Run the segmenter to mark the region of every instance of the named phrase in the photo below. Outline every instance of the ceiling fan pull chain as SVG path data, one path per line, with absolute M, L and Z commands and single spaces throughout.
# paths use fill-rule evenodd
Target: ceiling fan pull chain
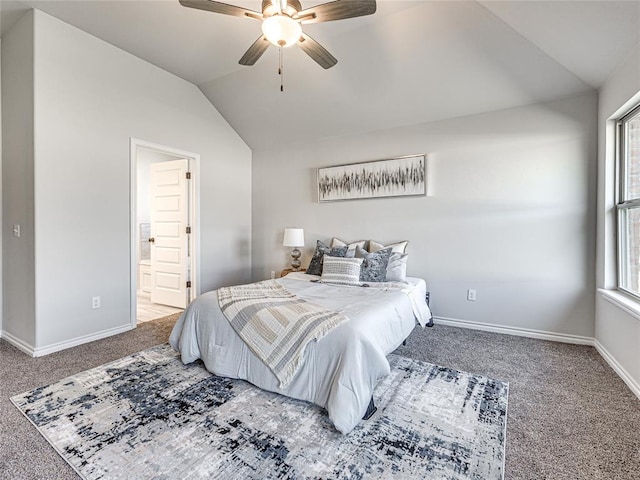
M 280 91 L 283 92 L 284 91 L 283 86 L 283 56 L 282 47 L 280 47 L 279 50 L 279 66 L 278 73 L 280 76 L 281 83 L 280 87 Z

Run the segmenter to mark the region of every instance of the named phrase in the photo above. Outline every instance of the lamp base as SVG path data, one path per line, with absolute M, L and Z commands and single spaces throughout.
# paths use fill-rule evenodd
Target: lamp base
M 292 269 L 295 271 L 299 271 L 301 266 L 301 262 L 299 259 L 301 255 L 300 251 L 297 247 L 292 250 L 291 255 L 292 259 L 291 264 Z

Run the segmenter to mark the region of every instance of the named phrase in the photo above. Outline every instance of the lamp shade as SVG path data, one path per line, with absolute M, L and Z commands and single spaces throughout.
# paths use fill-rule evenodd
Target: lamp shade
M 304 230 L 301 228 L 285 228 L 283 242 L 283 246 L 292 247 L 300 247 L 304 246 Z

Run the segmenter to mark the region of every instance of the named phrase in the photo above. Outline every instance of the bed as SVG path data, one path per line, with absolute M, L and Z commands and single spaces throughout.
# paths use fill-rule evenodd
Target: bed
M 170 345 L 180 353 L 182 361 L 187 364 L 201 358 L 208 371 L 216 375 L 245 380 L 263 389 L 310 402 L 325 408 L 336 429 L 345 434 L 351 431 L 367 412 L 374 389 L 379 380 L 391 371 L 386 357 L 406 339 L 418 323 L 423 327 L 431 320 L 431 313 L 425 300 L 426 285 L 423 279 L 408 277 L 405 284 L 382 283 L 365 286 L 341 286 L 317 282 L 320 277 L 297 272 L 277 280 L 282 286 L 300 298 L 331 310 L 341 312 L 348 318 L 320 339 L 307 344 L 303 354 L 303 363 L 291 381 L 283 389 L 274 373 L 248 348 L 219 308 L 217 291 L 208 292 L 195 299 L 180 317 L 170 336 Z

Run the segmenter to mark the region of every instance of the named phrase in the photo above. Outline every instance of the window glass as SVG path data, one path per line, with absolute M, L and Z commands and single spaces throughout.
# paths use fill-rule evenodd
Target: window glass
M 626 139 L 624 156 L 626 157 L 626 193 L 624 196 L 624 200 L 636 198 L 640 198 L 640 111 L 636 115 L 625 122 L 625 126 L 626 130 L 625 135 Z
M 621 237 L 620 248 L 620 286 L 634 294 L 640 294 L 639 282 L 640 266 L 640 207 L 633 208 L 621 209 L 619 215 L 619 221 Z

